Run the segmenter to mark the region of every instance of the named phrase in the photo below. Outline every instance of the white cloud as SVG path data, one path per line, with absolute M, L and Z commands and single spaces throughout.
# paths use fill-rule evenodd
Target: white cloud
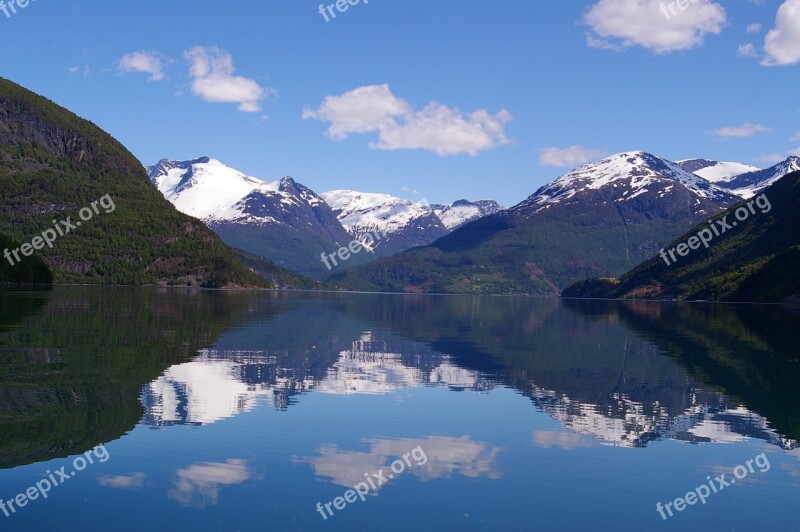
M 68 68 L 68 72 L 71 74 L 81 74 L 85 77 L 88 77 L 90 73 L 90 69 L 88 65 L 84 65 L 83 67 L 75 66 Z
M 314 119 L 331 123 L 326 133 L 331 139 L 342 140 L 354 133 L 378 132 L 378 141 L 369 145 L 374 148 L 386 150 L 417 149 L 432 151 L 442 156 L 467 153 L 474 156 L 479 152 L 510 142 L 504 131 L 505 124 L 513 118 L 506 109 L 494 114 L 482 109 L 465 115 L 459 110 L 434 101 L 417 111 L 405 100 L 394 95 L 387 84 L 360 87 L 339 96 L 327 96 L 316 110 L 306 107 L 302 115 L 304 119 Z
M 503 450 L 465 436 L 459 437 L 429 436 L 421 439 L 372 439 L 367 441 L 370 447 L 368 452 L 339 450 L 335 445 L 326 445 L 318 449 L 319 456 L 292 457 L 295 463 L 305 463 L 311 466 L 318 477 L 327 477 L 332 483 L 349 488 L 363 481 L 365 472 L 388 471 L 393 460 L 414 451 L 410 465 L 404 470 L 404 474 L 412 474 L 426 481 L 449 478 L 458 475 L 474 479 L 485 477 L 498 480 L 502 475 L 497 469 L 497 455 Z M 376 495 L 381 486 L 379 485 L 369 495 Z M 420 447 L 421 453 L 415 451 Z
M 545 148 L 540 150 L 539 166 L 573 167 L 601 158 L 608 153 L 604 150 L 588 148 L 578 145 L 574 145 L 567 148 Z
M 800 147 L 795 148 L 787 150 L 781 153 L 775 153 L 769 154 L 758 159 L 756 159 L 760 162 L 771 163 L 776 163 L 781 162 L 792 156 L 800 157 Z M 800 130 L 796 134 L 789 139 L 789 142 L 800 142 Z
M 745 44 L 740 44 L 738 47 L 738 55 L 741 57 L 757 57 L 757 52 L 754 45 L 751 43 L 747 43 Z
M 691 3 L 683 11 L 679 8 L 673 13 L 669 8 L 670 3 L 659 0 L 600 0 L 586 11 L 582 21 L 591 27 L 593 33 L 587 33 L 587 43 L 590 47 L 609 49 L 621 49 L 639 45 L 656 53 L 661 54 L 690 49 L 702 45 L 707 34 L 720 34 L 727 20 L 725 9 L 719 4 L 707 0 Z
M 142 486 L 146 475 L 142 472 L 137 472 L 129 476 L 123 475 L 114 476 L 108 475 L 102 475 L 98 477 L 98 483 L 102 486 L 120 489 L 134 489 Z
M 262 110 L 260 102 L 274 92 L 274 89 L 262 87 L 255 81 L 241 76 L 234 76 L 235 69 L 231 55 L 215 47 L 205 47 L 196 46 L 184 52 L 184 56 L 190 63 L 190 75 L 193 79 L 191 89 L 193 94 L 210 103 L 238 103 L 240 112 L 258 112 Z
M 170 62 L 156 51 L 139 51 L 125 54 L 116 64 L 119 71 L 123 73 L 145 73 L 150 74 L 150 81 L 160 81 L 164 79 L 164 67 Z
M 312 110 L 307 106 L 302 115 L 304 119 L 314 119 L 332 123 L 327 130 L 327 135 L 336 140 L 344 140 L 352 133 L 364 133 L 387 128 L 396 123 L 395 119 L 410 114 L 412 110 L 410 105 L 404 100 L 394 96 L 387 84 L 359 87 L 340 96 L 326 96 L 317 110 Z
M 175 487 L 168 493 L 169 497 L 177 501 L 184 506 L 204 507 L 218 504 L 219 492 L 219 487 L 240 484 L 251 478 L 251 474 L 247 461 L 239 459 L 228 459 L 225 463 L 203 462 L 191 465 L 183 469 L 177 470 L 176 474 Z
M 757 23 L 747 25 L 746 29 L 747 33 L 757 33 L 761 31 L 762 29 L 762 25 Z
M 776 23 L 774 28 L 768 32 L 765 38 L 765 49 L 766 55 L 761 64 L 767 66 L 795 65 L 800 62 L 800 0 L 787 0 L 779 7 L 776 17 Z
M 489 149 L 510 142 L 504 133 L 504 126 L 513 117 L 504 109 L 494 115 L 485 110 L 478 110 L 464 117 L 458 109 L 448 107 L 437 102 L 432 102 L 421 110 L 405 117 L 405 124 L 394 124 L 380 131 L 379 143 L 371 144 L 376 148 L 389 150 L 406 149 L 423 149 L 433 151 L 440 155 L 449 155 L 467 153 L 474 156 L 480 151 Z
M 770 132 L 774 130 L 760 124 L 746 123 L 740 126 L 734 126 L 719 128 L 720 129 L 706 131 L 706 134 L 712 135 L 725 138 L 729 138 L 733 137 L 742 138 L 749 137 L 758 133 Z
M 590 48 L 609 50 L 620 52 L 624 51 L 625 47 L 620 45 L 614 44 L 604 39 L 598 38 L 587 32 L 585 36 L 587 44 Z

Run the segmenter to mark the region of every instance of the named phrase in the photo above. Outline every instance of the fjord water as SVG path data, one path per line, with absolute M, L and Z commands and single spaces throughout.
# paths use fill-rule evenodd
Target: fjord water
M 8 516 L 0 512 L 0 530 L 639 530 L 793 530 L 800 524 L 800 417 L 799 310 L 776 306 L 590 301 L 494 297 L 190 291 L 171 289 L 62 287 L 48 292 L 0 292 L 0 498 L 7 501 L 65 465 L 69 473 L 75 457 L 102 443 L 109 454 Z M 656 509 L 724 473 L 732 480 L 734 469 L 763 453 L 770 464 L 664 521 Z M 388 478 L 393 461 L 421 448 L 391 480 L 325 518 L 316 510 L 380 470 Z

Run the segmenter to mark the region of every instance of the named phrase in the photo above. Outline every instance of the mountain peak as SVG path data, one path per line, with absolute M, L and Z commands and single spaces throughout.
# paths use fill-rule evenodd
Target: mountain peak
M 156 178 L 166 175 L 173 169 L 180 169 L 187 170 L 197 164 L 206 164 L 212 162 L 222 164 L 215 160 L 205 156 L 196 159 L 183 161 L 161 158 L 156 164 L 148 167 L 147 168 L 148 175 L 152 181 Z
M 659 158 L 652 154 L 643 150 L 633 150 L 631 151 L 620 152 L 610 155 L 603 159 L 598 162 L 609 160 L 614 160 L 621 159 L 625 160 L 636 159 L 650 159 L 654 160 Z
M 628 201 L 648 192 L 659 193 L 661 197 L 670 192 L 677 183 L 699 198 L 706 199 L 732 199 L 728 193 L 696 175 L 686 171 L 677 164 L 640 150 L 618 153 L 595 162 L 585 164 L 562 176 L 541 188 L 520 206 L 536 205 L 540 207 L 568 200 L 577 194 L 603 190 L 613 202 Z
M 800 170 L 800 157 L 793 155 L 771 167 L 761 170 L 757 170 L 739 175 L 725 183 L 721 184 L 724 188 L 728 189 L 733 193 L 743 198 L 750 198 L 790 173 Z
M 718 183 L 730 181 L 739 175 L 760 170 L 758 167 L 751 166 L 736 162 L 717 161 L 699 158 L 677 161 L 676 164 L 686 171 L 693 173 L 713 183 Z
M 768 170 L 774 169 L 779 172 L 786 174 L 799 170 L 800 170 L 800 157 L 792 155 L 783 160 L 772 167 L 767 169 Z
M 323 199 L 313 191 L 307 187 L 297 182 L 291 176 L 285 176 L 279 181 L 278 190 L 283 193 L 298 197 L 313 206 L 317 206 L 325 202 Z
M 461 199 L 454 202 L 450 205 L 432 205 L 434 211 L 448 230 L 452 231 L 465 224 L 483 217 L 499 212 L 503 209 L 496 201 L 488 200 L 468 201 L 470 200 Z
M 148 168 L 148 173 L 152 184 L 182 212 L 198 218 L 204 219 L 231 205 L 254 190 L 271 188 L 276 190 L 278 185 L 271 185 L 226 166 L 220 161 L 207 156 L 184 161 L 174 161 L 163 159 L 157 164 Z

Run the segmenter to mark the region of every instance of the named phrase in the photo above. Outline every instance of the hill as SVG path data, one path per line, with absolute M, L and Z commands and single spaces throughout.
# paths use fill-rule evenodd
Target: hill
M 773 184 L 752 200 L 744 201 L 692 228 L 665 247 L 667 257 L 673 248 L 679 253 L 675 262 L 657 255 L 638 266 L 618 279 L 590 279 L 576 283 L 564 290 L 563 297 L 638 298 L 772 302 L 796 300 L 800 292 L 800 172 L 793 172 Z M 690 240 L 710 227 L 717 228 L 721 235 L 713 235 L 708 248 Z M 677 246 L 688 243 L 699 248 L 682 249 L 686 256 L 681 256 Z
M 52 268 L 56 283 L 197 285 L 207 287 L 268 286 L 263 280 L 245 267 L 217 236 L 199 221 L 178 212 L 150 185 L 145 171 L 137 159 L 116 140 L 93 124 L 46 99 L 0 77 L 0 232 L 19 242 L 30 242 L 45 231 L 59 232 L 55 241 L 38 251 Z

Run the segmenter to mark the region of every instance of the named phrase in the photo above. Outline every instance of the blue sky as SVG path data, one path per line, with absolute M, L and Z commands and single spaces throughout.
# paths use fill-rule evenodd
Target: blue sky
M 186 159 L 208 154 L 245 173 L 270 181 L 288 174 L 318 192 L 346 188 L 438 202 L 491 198 L 509 207 L 581 162 L 619 151 L 642 149 L 672 160 L 699 156 L 765 166 L 800 149 L 800 0 L 686 1 L 685 9 L 651 0 L 522 1 L 466 2 L 462 0 L 362 0 L 325 22 L 318 0 L 157 1 L 37 0 L 7 16 L 0 9 L 0 30 L 5 46 L 0 58 L 0 75 L 45 96 L 99 125 L 124 143 L 146 165 L 163 158 Z

